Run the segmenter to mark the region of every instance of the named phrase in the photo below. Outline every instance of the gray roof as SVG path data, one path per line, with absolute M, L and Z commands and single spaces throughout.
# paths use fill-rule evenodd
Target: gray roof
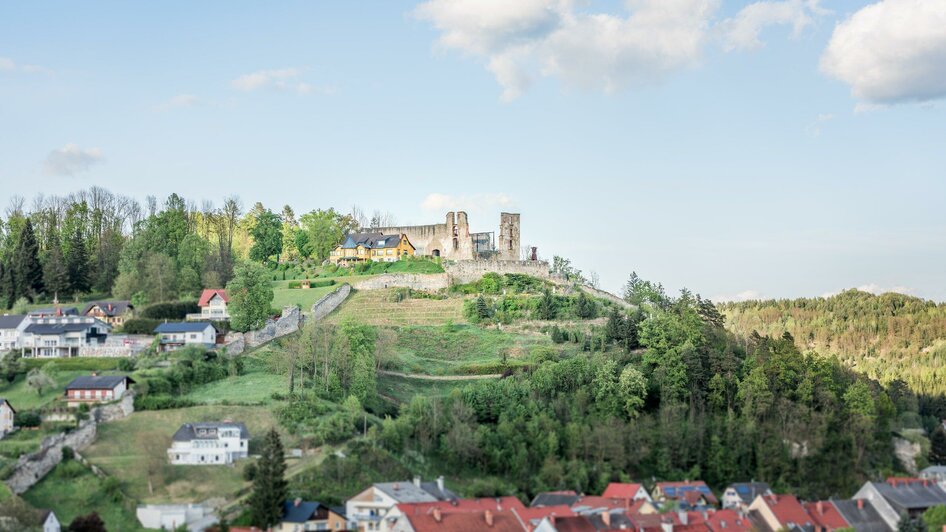
M 925 474 L 940 475 L 946 475 L 946 465 L 932 465 L 927 467 L 920 472 L 921 476 Z
M 0 329 L 13 329 L 17 328 L 26 317 L 25 315 L 2 315 L 0 318 Z
M 119 384 L 127 379 L 128 384 L 136 382 L 126 375 L 117 375 L 115 376 L 81 376 L 74 379 L 66 386 L 65 390 L 78 389 L 112 389 Z
M 84 315 L 88 314 L 92 309 L 93 307 L 98 306 L 103 312 L 107 316 L 111 317 L 123 314 L 130 309 L 134 308 L 129 301 L 99 301 L 90 303 L 85 307 L 82 313 Z
M 385 493 L 400 503 L 437 502 L 439 499 L 421 487 L 416 486 L 413 482 L 409 481 L 398 482 L 376 483 L 373 487 Z
M 553 506 L 562 505 L 571 506 L 581 497 L 573 491 L 568 491 L 566 492 L 542 492 L 536 495 L 529 506 L 534 507 Z
M 361 245 L 368 249 L 395 248 L 399 245 L 401 238 L 401 234 L 393 235 L 384 235 L 378 232 L 372 233 L 356 233 L 347 236 L 341 247 L 350 249 Z M 349 245 L 349 238 L 353 244 Z
M 743 483 L 735 483 L 728 486 L 735 490 L 737 494 L 743 502 L 750 504 L 755 500 L 756 496 L 766 494 L 770 492 L 770 487 L 767 483 L 761 482 L 747 482 Z
M 833 500 L 831 501 L 844 519 L 858 532 L 891 532 L 889 527 L 874 506 L 869 500 L 863 500 L 863 507 L 859 509 L 857 500 Z
M 48 308 L 42 308 L 29 311 L 28 315 L 36 317 L 39 316 L 78 316 L 79 314 L 77 307 L 50 307 Z
M 161 324 L 153 331 L 156 333 L 175 333 L 198 332 L 203 332 L 208 326 L 216 329 L 213 325 L 207 322 L 170 322 Z
M 173 436 L 173 441 L 179 441 L 183 442 L 190 441 L 197 439 L 217 439 L 216 434 L 213 436 L 198 436 L 197 429 L 202 428 L 216 429 L 236 427 L 240 429 L 241 439 L 250 439 L 250 434 L 244 423 L 240 422 L 199 422 L 195 423 L 187 423 L 183 425 L 177 430 Z
M 91 322 L 71 323 L 33 323 L 27 326 L 23 331 L 27 333 L 41 335 L 55 335 L 72 332 L 78 332 L 85 331 L 93 327 L 101 327 L 102 322 Z
M 873 487 L 899 512 L 911 510 L 923 510 L 930 507 L 940 505 L 946 505 L 946 492 L 933 482 L 925 484 L 921 482 L 902 484 L 895 487 L 883 482 L 875 482 Z

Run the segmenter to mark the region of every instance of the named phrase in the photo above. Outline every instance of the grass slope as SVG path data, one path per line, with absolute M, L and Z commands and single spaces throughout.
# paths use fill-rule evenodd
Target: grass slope
M 273 289 L 274 293 L 274 299 L 271 306 L 276 309 L 281 309 L 286 306 L 300 306 L 304 312 L 308 312 L 313 304 L 322 297 L 336 289 L 337 285 L 325 287 L 316 287 L 308 289 L 288 289 L 288 281 L 280 282 L 274 283 Z
M 348 319 L 371 325 L 407 326 L 412 325 L 441 325 L 449 323 L 465 323 L 467 319 L 463 318 L 463 298 L 451 298 L 440 300 L 417 298 L 407 299 L 397 302 L 393 298 L 394 288 L 385 290 L 368 290 L 354 291 L 344 303 L 327 320 L 338 323 Z
M 0 387 L 0 396 L 8 400 L 15 410 L 20 411 L 35 409 L 46 405 L 62 397 L 64 387 L 74 378 L 83 375 L 88 375 L 88 371 L 71 370 L 49 372 L 56 385 L 41 395 L 27 386 L 25 375 L 17 378 L 12 384 L 8 384 L 6 380 L 1 381 L 4 385 Z
M 272 394 L 276 392 L 283 393 L 288 393 L 288 385 L 286 377 L 272 373 L 266 360 L 273 349 L 279 349 L 273 344 L 269 344 L 244 357 L 244 372 L 241 376 L 232 377 L 198 386 L 185 396 L 196 403 L 208 405 L 224 403 L 239 404 L 255 403 L 260 404 L 273 404 Z

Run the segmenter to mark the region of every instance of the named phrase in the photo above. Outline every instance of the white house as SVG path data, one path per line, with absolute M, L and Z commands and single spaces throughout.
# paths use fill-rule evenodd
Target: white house
M 0 398 L 0 438 L 2 438 L 8 433 L 12 431 L 14 427 L 14 421 L 15 411 L 12 406 L 6 399 Z
M 171 446 L 168 450 L 168 456 L 171 464 L 180 465 L 219 465 L 230 464 L 237 460 L 248 456 L 249 433 L 244 423 L 222 422 L 203 422 L 199 423 L 188 423 L 181 426 L 173 436 Z
M 346 513 L 349 523 L 349 528 L 360 531 L 377 531 L 390 532 L 394 520 L 388 520 L 389 514 L 399 503 L 409 503 L 432 502 L 457 499 L 457 495 L 444 487 L 443 477 L 439 477 L 436 482 L 422 482 L 420 477 L 415 477 L 413 481 L 377 483 L 346 501 Z
M 725 509 L 741 509 L 745 512 L 758 495 L 770 495 L 773 493 L 767 483 L 761 482 L 747 482 L 745 483 L 734 483 L 727 487 L 722 496 L 722 507 Z
M 104 345 L 111 330 L 111 326 L 95 318 L 70 316 L 64 317 L 33 318 L 29 317 L 24 320 L 27 324 L 20 334 L 18 342 L 23 352 L 24 357 L 52 358 L 57 357 L 73 357 L 80 356 L 83 347 Z
M 227 308 L 229 300 L 227 293 L 224 289 L 204 289 L 198 302 L 201 312 L 198 314 L 188 314 L 186 319 L 190 321 L 199 320 L 209 321 L 216 320 L 229 320 L 229 316 Z
M 0 353 L 18 348 L 19 344 L 19 338 L 22 331 L 28 324 L 25 315 L 2 315 L 0 318 Z
M 199 532 L 204 530 L 216 523 L 218 519 L 210 506 L 206 504 L 147 504 L 138 506 L 136 510 L 136 516 L 143 527 L 149 529 L 174 530 L 183 525 L 187 527 L 188 531 Z
M 42 532 L 61 532 L 61 525 L 53 510 L 42 510 L 40 518 L 40 523 L 42 527 Z
M 211 348 L 215 345 L 217 330 L 212 324 L 206 322 L 184 323 L 161 323 L 154 331 L 159 337 L 162 351 L 172 351 L 188 345 L 202 346 Z

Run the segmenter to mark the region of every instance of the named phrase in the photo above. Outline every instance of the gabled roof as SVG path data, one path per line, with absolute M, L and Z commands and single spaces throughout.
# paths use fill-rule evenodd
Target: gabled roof
M 632 499 L 626 498 L 614 498 L 599 496 L 581 496 L 569 506 L 577 513 L 584 513 L 595 510 L 612 509 L 629 509 Z
M 770 486 L 764 482 L 747 482 L 743 483 L 734 483 L 728 487 L 733 489 L 744 503 L 751 504 L 757 496 L 766 494 L 771 492 Z
M 16 329 L 22 322 L 26 317 L 26 315 L 2 315 L 0 318 L 0 329 Z
M 858 500 L 836 500 L 832 502 L 836 509 L 849 524 L 859 532 L 891 532 L 890 528 L 870 501 L 865 499 Z
M 304 523 L 315 518 L 316 513 L 322 505 L 318 502 L 310 501 L 297 501 L 289 500 L 283 502 L 283 515 L 282 519 L 284 522 L 299 523 Z
M 400 234 L 385 235 L 379 232 L 373 232 L 371 233 L 355 233 L 347 236 L 341 246 L 344 249 L 353 249 L 361 246 L 367 249 L 373 249 L 396 248 L 401 241 L 402 235 Z
M 209 327 L 213 328 L 216 332 L 216 328 L 211 323 L 205 322 L 167 322 L 159 325 L 154 331 L 156 334 L 169 333 L 203 332 Z
M 633 499 L 641 489 L 642 485 L 638 483 L 617 483 L 613 482 L 608 484 L 608 485 L 602 494 L 603 497 L 622 498 Z
M 432 511 L 417 515 L 408 516 L 412 529 L 416 532 L 447 531 L 472 531 L 524 532 L 525 528 L 520 522 L 518 517 L 510 510 L 497 511 L 483 510 L 479 511 L 448 513 L 439 513 Z M 492 519 L 492 525 L 488 525 L 488 519 Z
M 715 532 L 747 532 L 753 529 L 751 521 L 746 517 L 730 509 L 726 509 L 713 512 L 708 516 L 705 522 L 708 527 Z
M 118 300 L 114 301 L 103 301 L 88 303 L 82 312 L 83 315 L 87 315 L 92 309 L 96 307 L 100 308 L 105 315 L 109 317 L 118 316 L 123 314 L 129 310 L 134 308 L 132 304 L 128 301 L 123 301 Z
M 75 389 L 80 390 L 92 389 L 109 390 L 113 389 L 123 382 L 130 384 L 136 382 L 126 375 L 104 376 L 90 375 L 92 376 L 82 376 L 74 378 L 66 387 L 66 391 Z
M 946 465 L 933 465 L 923 469 L 920 473 L 921 477 L 931 475 L 946 475 Z
M 589 521 L 596 530 L 628 530 L 634 528 L 634 524 L 628 515 L 624 512 L 620 510 L 609 510 L 586 515 Z
M 934 506 L 946 504 L 946 492 L 934 482 L 930 481 L 921 483 L 904 484 L 894 487 L 887 483 L 876 482 L 872 483 L 875 488 L 897 511 L 920 510 Z
M 783 528 L 787 528 L 791 525 L 802 526 L 813 523 L 812 518 L 794 495 L 781 494 L 777 495 L 771 495 L 761 496 L 762 500 L 769 508 Z
M 206 440 L 217 439 L 216 433 L 212 436 L 199 436 L 197 430 L 203 428 L 209 429 L 232 428 L 240 428 L 240 439 L 250 439 L 250 434 L 244 423 L 240 422 L 198 422 L 196 423 L 187 423 L 181 426 L 175 433 L 172 438 L 173 441 L 178 441 L 183 442 L 197 440 Z
M 514 511 L 526 525 L 537 526 L 542 519 L 550 516 L 561 517 L 572 516 L 576 515 L 572 509 L 564 505 L 552 506 L 534 507 L 519 509 L 515 509 Z
M 34 317 L 57 316 L 78 316 L 79 314 L 77 307 L 50 307 L 48 308 L 36 309 L 28 312 L 28 316 Z
M 429 494 L 439 500 L 446 500 L 459 499 L 458 495 L 445 487 L 441 490 L 437 482 L 421 482 L 421 488 Z
M 198 302 L 198 307 L 203 307 L 207 306 L 214 296 L 220 296 L 225 302 L 229 302 L 229 300 L 225 289 L 204 289 L 202 292 Z
M 530 505 L 532 507 L 553 506 L 557 506 L 561 505 L 570 506 L 581 497 L 576 492 L 571 490 L 564 491 L 540 492 L 535 496 Z
M 4 398 L 0 398 L 0 404 L 4 404 L 5 403 L 10 409 L 12 411 L 16 414 L 16 410 L 13 408 L 11 403 Z
M 838 511 L 832 501 L 819 501 L 815 502 L 808 502 L 803 505 L 814 523 L 820 528 L 832 530 L 851 527 L 851 525 Z
M 75 323 L 30 323 L 24 330 L 25 333 L 40 335 L 58 335 L 73 332 L 80 332 L 85 331 L 93 327 L 108 327 L 107 325 L 96 320 L 94 321 Z
M 697 493 L 704 498 L 711 504 L 715 504 L 718 502 L 715 496 L 705 482 L 698 480 L 693 481 L 673 482 L 660 482 L 655 485 L 660 491 L 666 499 L 682 499 L 691 502 L 693 495 L 687 496 L 688 493 Z

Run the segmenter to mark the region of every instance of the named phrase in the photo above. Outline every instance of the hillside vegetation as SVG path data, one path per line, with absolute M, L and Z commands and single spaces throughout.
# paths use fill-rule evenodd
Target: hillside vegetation
M 720 310 L 726 317 L 727 328 L 740 336 L 747 337 L 755 331 L 762 335 L 779 336 L 786 332 L 792 335 L 801 348 L 828 355 L 835 355 L 847 366 L 885 382 L 902 379 L 917 393 L 932 394 L 946 394 L 946 304 L 938 304 L 902 294 L 891 293 L 876 295 L 855 290 L 850 290 L 829 298 L 753 301 L 720 305 Z

